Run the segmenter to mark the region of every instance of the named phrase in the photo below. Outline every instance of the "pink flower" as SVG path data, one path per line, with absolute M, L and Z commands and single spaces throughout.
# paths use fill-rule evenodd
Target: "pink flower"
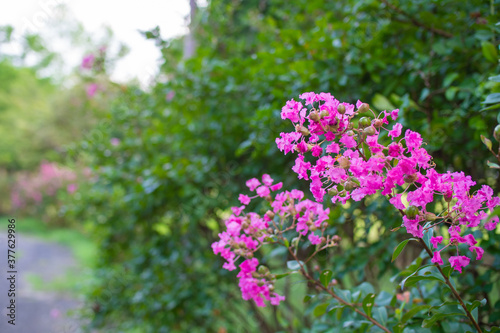
M 255 178 L 249 179 L 251 180 L 246 181 L 246 186 L 251 190 L 249 191 L 254 191 L 255 189 L 256 188 L 261 184 L 259 180 Z
M 96 83 L 92 83 L 88 85 L 86 89 L 86 93 L 89 98 L 92 98 L 95 94 L 97 92 L 98 86 Z
M 312 155 L 315 157 L 318 157 L 322 155 L 323 149 L 318 145 L 316 145 L 311 148 Z
M 243 205 L 239 207 L 231 207 L 231 209 L 233 213 L 235 216 L 239 216 L 241 213 L 245 208 L 245 206 Z
M 166 101 L 169 102 L 175 97 L 175 91 L 172 91 L 172 90 L 168 92 L 165 97 Z
M 275 184 L 271 186 L 270 185 L 270 190 L 272 191 L 276 191 L 281 189 L 283 185 L 283 183 L 282 182 L 278 182 L 280 183 Z
M 397 123 L 393 126 L 393 129 L 389 131 L 388 136 L 389 136 L 394 139 L 395 138 L 400 136 L 401 135 L 402 125 L 403 124 Z
M 443 238 L 442 236 L 438 236 L 434 237 L 431 237 L 430 241 L 433 246 L 433 247 L 437 249 L 438 248 L 438 244 L 440 244 L 442 242 Z
M 311 167 L 311 163 L 309 162 L 304 162 L 304 156 L 302 155 L 298 155 L 300 156 L 296 158 L 295 164 L 292 168 L 292 170 L 298 174 L 298 178 L 301 179 L 309 180 L 308 174 L 307 172 Z
M 308 236 L 309 241 L 314 245 L 321 244 L 321 238 L 318 236 L 312 233 L 311 232 Z
M 449 261 L 451 265 L 453 268 L 461 273 L 462 273 L 462 268 L 468 265 L 470 261 L 470 260 L 468 257 L 464 256 L 451 256 L 449 259 Z
M 267 185 L 268 186 L 272 185 L 272 184 L 274 180 L 270 177 L 271 176 L 267 174 L 263 174 L 262 179 L 263 184 Z
M 476 251 L 476 260 L 481 260 L 483 256 L 485 250 L 480 247 L 476 246 L 472 246 L 468 249 L 472 252 Z
M 412 151 L 412 150 L 420 147 L 422 143 L 422 139 L 420 134 L 416 132 L 414 132 L 408 129 L 405 134 L 406 144 L 410 151 Z
M 398 117 L 399 109 L 394 109 L 396 110 L 391 111 L 390 115 L 391 113 L 391 116 L 392 120 L 396 120 Z
M 437 251 L 433 253 L 433 258 L 431 260 L 432 263 L 436 263 L 440 265 L 443 265 L 443 263 L 440 253 L 440 251 Z
M 238 200 L 244 205 L 248 205 L 250 203 L 251 199 L 249 196 L 243 194 L 239 194 Z
M 118 146 L 120 143 L 121 142 L 120 139 L 116 138 L 111 138 L 110 141 L 111 145 L 114 146 Z
M 257 195 L 261 197 L 266 197 L 270 195 L 270 192 L 269 187 L 263 185 L 263 186 L 258 187 L 256 191 Z
M 333 153 L 338 154 L 340 151 L 340 147 L 339 145 L 335 143 L 330 143 L 326 148 L 326 152 L 329 153 Z
M 94 63 L 95 57 L 93 54 L 88 54 L 90 55 L 86 55 L 82 60 L 81 67 L 83 69 L 90 69 L 92 68 Z
M 396 195 L 389 200 L 392 205 L 397 209 L 402 209 L 402 210 L 406 209 L 406 208 L 402 202 L 401 199 L 402 195 L 401 193 Z
M 491 231 L 495 229 L 499 221 L 499 217 L 497 216 L 495 216 L 491 218 L 489 222 L 484 225 L 484 228 L 489 231 Z
M 72 183 L 73 184 L 69 184 L 67 187 L 67 192 L 70 194 L 72 194 L 77 190 L 78 186 L 76 184 Z

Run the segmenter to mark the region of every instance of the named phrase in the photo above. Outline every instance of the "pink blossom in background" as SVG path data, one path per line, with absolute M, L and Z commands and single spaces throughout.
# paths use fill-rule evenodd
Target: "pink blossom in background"
M 169 91 L 166 95 L 166 101 L 170 102 L 175 96 L 175 92 L 173 91 Z
M 69 194 L 73 194 L 77 190 L 78 186 L 76 184 L 72 183 L 67 186 L 67 191 Z
M 117 138 L 112 138 L 111 137 L 110 142 L 112 146 L 117 146 L 119 145 L 121 141 Z
M 91 98 L 94 96 L 97 91 L 98 87 L 96 83 L 92 83 L 87 86 L 86 91 L 88 97 Z
M 86 55 L 82 60 L 81 67 L 83 69 L 91 69 L 93 66 L 95 60 L 95 56 L 92 54 L 88 54 L 90 55 Z

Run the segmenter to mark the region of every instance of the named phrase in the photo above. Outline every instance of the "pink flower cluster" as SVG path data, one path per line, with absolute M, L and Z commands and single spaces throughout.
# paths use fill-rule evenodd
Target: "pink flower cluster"
M 482 256 L 483 251 L 469 232 L 469 228 L 480 226 L 481 222 L 487 220 L 487 210 L 492 210 L 500 204 L 500 198 L 493 195 L 493 190 L 484 184 L 479 191 L 471 194 L 471 189 L 476 183 L 462 172 L 449 172 L 441 174 L 436 171 L 431 157 L 423 146 L 423 140 L 419 133 L 409 130 L 402 135 L 402 125 L 397 123 L 391 127 L 386 127 L 389 123 L 389 119 L 397 120 L 399 110 L 385 111 L 377 115 L 370 109 L 368 104 L 358 101 L 356 105 L 338 102 L 330 93 L 310 93 L 301 94 L 300 99 L 305 100 L 305 105 L 292 99 L 282 108 L 281 119 L 289 119 L 295 127 L 295 131 L 281 134 L 276 140 L 278 148 L 285 153 L 296 152 L 298 156 L 292 169 L 298 174 L 298 178 L 308 180 L 310 184 L 310 189 L 317 202 L 323 202 L 325 195 L 330 194 L 332 203 L 340 202 L 344 204 L 350 199 L 358 201 L 369 195 L 380 193 L 390 198 L 390 203 L 403 214 L 403 224 L 409 233 L 415 237 L 423 237 L 424 230 L 443 223 L 449 224 L 449 245 L 454 245 L 467 244 L 471 252 L 475 252 L 478 261 Z M 459 271 L 470 262 L 466 256 L 456 256 L 449 259 L 451 265 Z M 443 201 L 444 210 L 437 214 L 427 211 L 426 206 L 437 199 Z M 486 230 L 494 230 L 498 221 L 497 217 L 483 225 Z M 433 262 L 443 264 L 439 251 L 434 256 Z
M 77 178 L 76 173 L 69 169 L 61 167 L 54 163 L 42 162 L 37 173 L 35 174 L 19 174 L 11 194 L 11 199 L 13 208 L 19 209 L 31 204 L 37 205 L 41 203 L 44 197 L 53 197 L 60 188 L 66 187 L 67 192 L 71 194 L 77 190 L 77 185 L 75 182 Z
M 304 192 L 296 190 L 273 193 L 281 189 L 282 183 L 273 184 L 273 179 L 265 173 L 262 177 L 262 182 L 255 178 L 249 180 L 245 183 L 251 191 L 255 192 L 254 196 L 239 194 L 239 201 L 243 204 L 239 207 L 232 207 L 233 214 L 225 221 L 226 230 L 219 234 L 220 240 L 212 244 L 212 248 L 215 254 L 220 254 L 226 261 L 223 267 L 229 270 L 236 270 L 236 261 L 240 258 L 246 258 L 239 266 L 240 270 L 237 276 L 243 299 L 248 300 L 253 299 L 258 306 L 265 306 L 265 299 L 273 305 L 277 305 L 285 298 L 273 292 L 275 277 L 265 266 L 258 267 L 260 262 L 253 256 L 264 244 L 288 242 L 283 234 L 287 232 L 296 232 L 299 236 L 295 238 L 297 243 L 304 237 L 312 244 L 317 245 L 333 246 L 337 238 L 324 237 L 329 211 L 320 204 L 304 198 Z M 253 199 L 261 197 L 270 203 L 270 209 L 262 216 L 254 212 L 244 213 L 245 208 Z M 292 243 L 291 248 L 298 245 Z

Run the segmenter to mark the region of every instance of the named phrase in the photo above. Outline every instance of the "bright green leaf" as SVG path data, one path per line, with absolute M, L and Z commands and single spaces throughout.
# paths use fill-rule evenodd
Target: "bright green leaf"
M 375 302 L 375 294 L 369 293 L 364 299 L 362 304 L 364 312 L 370 317 L 372 308 Z
M 483 41 L 481 44 L 483 54 L 486 59 L 491 62 L 496 63 L 498 62 L 498 55 L 497 51 L 495 47 L 492 43 L 487 41 Z
M 328 286 L 332 278 L 333 272 L 329 270 L 324 270 L 320 275 L 320 281 L 325 287 L 329 287 Z

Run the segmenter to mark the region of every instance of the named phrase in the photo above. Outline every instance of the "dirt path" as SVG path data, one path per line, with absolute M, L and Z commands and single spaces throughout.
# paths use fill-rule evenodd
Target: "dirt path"
M 63 277 L 70 271 L 79 269 L 70 249 L 64 246 L 22 234 L 16 234 L 16 293 L 15 298 L 16 310 L 15 327 L 7 322 L 11 319 L 7 316 L 9 303 L 8 289 L 10 285 L 7 262 L 7 234 L 3 231 L 0 235 L 0 314 L 0 333 L 16 332 L 25 333 L 77 333 L 81 332 L 74 313 L 82 304 L 72 296 L 48 290 L 39 286 L 35 288 L 31 282 L 35 278 L 45 285 Z

